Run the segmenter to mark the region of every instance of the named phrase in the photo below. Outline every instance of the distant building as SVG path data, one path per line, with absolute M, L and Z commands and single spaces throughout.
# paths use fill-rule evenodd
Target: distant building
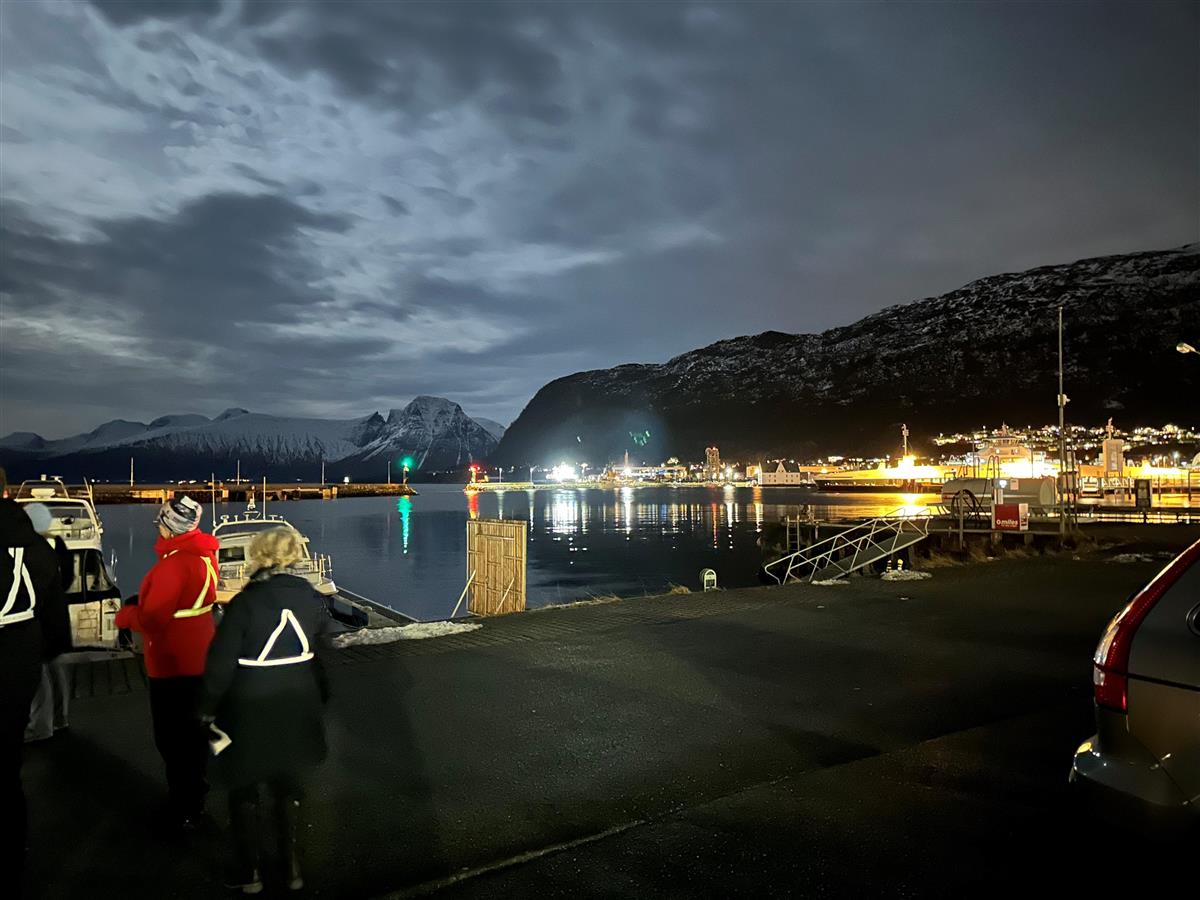
M 720 456 L 718 448 L 714 446 L 705 449 L 705 476 L 707 480 L 716 481 L 722 479 L 723 474 Z
M 794 463 L 788 463 L 781 460 L 773 470 L 768 466 L 764 465 L 758 482 L 763 486 L 803 485 L 812 483 L 812 476 L 810 471 Z

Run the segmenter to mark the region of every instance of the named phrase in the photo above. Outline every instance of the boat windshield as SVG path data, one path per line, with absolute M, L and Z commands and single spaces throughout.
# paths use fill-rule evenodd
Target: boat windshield
M 54 519 L 66 525 L 81 524 L 90 524 L 92 519 L 91 513 L 86 504 L 48 501 L 44 503 Z

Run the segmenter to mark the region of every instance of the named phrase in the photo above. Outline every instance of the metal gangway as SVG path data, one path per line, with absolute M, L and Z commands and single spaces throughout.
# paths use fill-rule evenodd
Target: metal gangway
M 831 537 L 788 554 L 765 565 L 763 570 L 780 584 L 801 580 L 811 582 L 838 578 L 888 557 L 923 540 L 928 536 L 933 510 L 927 508 L 914 512 L 911 507 L 902 507 L 892 513 L 857 524 Z

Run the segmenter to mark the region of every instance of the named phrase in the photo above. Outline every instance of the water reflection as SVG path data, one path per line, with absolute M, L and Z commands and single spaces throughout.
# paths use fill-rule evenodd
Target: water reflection
M 401 496 L 397 502 L 397 509 L 400 515 L 402 538 L 402 550 L 403 554 L 407 555 L 409 551 L 409 543 L 411 522 L 412 506 L 412 501 L 410 497 L 406 496 Z
M 420 618 L 443 617 L 452 609 L 465 581 L 465 521 L 493 517 L 528 521 L 528 603 L 534 606 L 609 593 L 624 595 L 663 591 L 671 582 L 697 588 L 700 569 L 715 568 L 723 586 L 755 585 L 763 552 L 760 541 L 771 524 L 784 520 L 856 518 L 884 514 L 904 505 L 917 508 L 937 498 L 911 495 L 823 495 L 791 488 L 648 488 L 525 490 L 465 494 L 457 485 L 417 485 L 418 496 L 288 502 L 275 508 L 313 540 L 313 550 L 333 556 L 335 578 L 348 588 Z M 104 506 L 105 545 L 122 556 L 121 589 L 131 594 L 153 561 L 152 511 L 140 506 Z M 220 513 L 241 513 L 241 504 L 221 504 Z

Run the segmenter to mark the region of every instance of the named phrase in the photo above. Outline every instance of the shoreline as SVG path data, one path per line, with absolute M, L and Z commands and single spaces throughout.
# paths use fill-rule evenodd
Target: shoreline
M 215 497 L 218 502 L 246 501 L 252 493 L 260 504 L 264 499 L 264 486 L 262 482 L 218 483 L 215 489 L 207 483 L 190 484 L 152 483 L 129 485 L 119 484 L 89 484 L 95 505 L 146 504 L 161 503 L 170 498 L 186 494 L 199 501 L 210 501 Z M 419 493 L 407 483 L 370 483 L 328 484 L 297 482 L 267 482 L 265 486 L 265 499 L 268 503 L 312 499 L 337 499 L 341 497 L 394 496 L 415 496 Z

